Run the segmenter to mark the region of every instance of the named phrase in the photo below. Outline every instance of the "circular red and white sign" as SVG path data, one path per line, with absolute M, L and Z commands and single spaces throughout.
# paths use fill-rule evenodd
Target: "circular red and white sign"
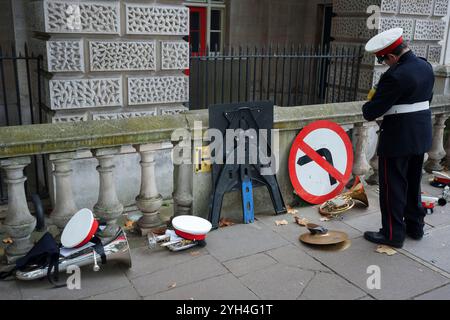
M 314 204 L 320 204 L 335 197 L 340 194 L 349 180 L 351 175 L 353 163 L 353 153 L 352 144 L 345 130 L 337 124 L 332 121 L 321 120 L 310 124 L 301 130 L 295 139 L 291 148 L 289 158 L 289 173 L 291 182 L 298 195 L 307 202 Z

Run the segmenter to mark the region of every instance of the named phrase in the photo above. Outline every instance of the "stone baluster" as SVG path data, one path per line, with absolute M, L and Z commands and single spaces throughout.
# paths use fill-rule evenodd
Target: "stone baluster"
M 148 144 L 144 145 L 135 145 L 134 148 L 140 153 L 141 159 L 140 163 L 141 167 L 141 183 L 140 192 L 136 199 L 137 206 L 144 215 L 138 220 L 137 225 L 142 235 L 146 235 L 151 229 L 162 225 L 163 223 L 160 217 L 159 211 L 162 205 L 163 199 L 159 193 L 157 188 L 155 172 L 155 155 L 157 150 L 161 149 L 161 144 Z
M 425 164 L 425 169 L 429 174 L 433 171 L 439 171 L 443 169 L 443 167 L 440 162 L 446 155 L 443 145 L 443 138 L 445 126 L 445 122 L 448 116 L 442 115 L 436 115 L 433 130 L 433 137 L 431 150 L 428 153 L 429 158 Z
M 174 208 L 174 216 L 185 215 L 191 215 L 192 213 L 193 196 L 192 193 L 192 175 L 193 167 L 191 159 L 191 155 L 185 151 L 188 149 L 183 149 L 179 158 L 176 160 L 176 156 L 173 157 L 174 161 L 174 190 L 173 194 Z M 173 142 L 174 146 L 173 152 L 176 153 L 177 151 L 177 143 Z
M 367 158 L 366 153 L 366 149 L 368 142 L 368 128 L 362 123 L 356 123 L 354 126 L 356 140 L 355 153 L 353 168 L 353 176 L 363 176 L 369 172 L 370 168 Z
M 100 165 L 96 167 L 99 174 L 100 183 L 99 186 L 99 197 L 97 202 L 94 207 L 94 213 L 100 220 L 100 222 L 107 223 L 106 228 L 99 234 L 104 238 L 112 238 L 117 232 L 119 227 L 117 224 L 117 220 L 123 212 L 123 205 L 119 202 L 115 186 L 113 171 L 115 167 L 114 162 L 114 157 L 120 153 L 120 147 L 115 148 L 108 148 L 96 149 L 92 151 L 93 154 L 97 159 Z
M 51 214 L 52 221 L 57 226 L 60 231 L 62 231 L 70 219 L 77 211 L 72 190 L 72 184 L 71 177 L 72 173 L 71 164 L 76 155 L 76 152 L 67 152 L 69 153 L 51 154 L 48 159 L 53 162 L 54 168 L 53 174 L 55 178 L 55 206 Z
M 24 184 L 27 179 L 24 175 L 24 168 L 32 162 L 30 157 L 20 157 L 0 160 L 0 166 L 6 171 L 6 177 L 5 181 L 8 187 L 8 209 L 6 218 L 3 224 L 4 230 L 11 238 L 14 241 L 5 250 L 7 262 L 9 264 L 13 263 L 16 259 L 25 255 L 31 249 L 33 245 L 30 239 L 30 235 L 34 231 L 36 224 L 36 219 L 30 213 L 27 203 L 25 192 Z
M 366 180 L 368 184 L 373 185 L 378 185 L 379 183 L 379 169 L 378 164 L 379 166 L 378 160 L 379 162 L 378 153 L 377 155 L 379 142 L 380 129 L 378 130 L 377 131 L 377 142 L 374 155 L 372 157 L 369 162 L 369 163 L 373 170 L 373 174 Z M 381 122 L 382 121 L 377 121 L 378 126 L 380 126 Z
M 446 169 L 450 170 L 450 132 L 448 132 L 448 134 L 445 146 L 446 155 L 444 165 L 448 168 Z

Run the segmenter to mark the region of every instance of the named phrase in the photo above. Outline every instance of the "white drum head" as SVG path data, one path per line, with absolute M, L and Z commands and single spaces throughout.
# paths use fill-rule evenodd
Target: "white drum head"
M 61 242 L 64 247 L 68 248 L 72 248 L 76 247 L 82 243 L 88 236 L 91 231 L 94 221 L 94 217 L 92 211 L 88 209 L 81 209 L 70 219 L 63 231 L 61 237 Z
M 174 228 L 182 232 L 188 233 L 194 235 L 202 235 L 206 234 L 210 231 L 212 227 L 211 223 L 207 220 L 196 216 L 182 215 L 184 216 L 177 216 L 172 220 L 172 224 Z

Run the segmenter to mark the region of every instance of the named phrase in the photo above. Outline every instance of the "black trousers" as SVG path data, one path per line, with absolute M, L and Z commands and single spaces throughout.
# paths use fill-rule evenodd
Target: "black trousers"
M 382 229 L 379 231 L 384 234 L 389 240 L 402 242 L 405 238 L 405 234 L 406 230 L 415 234 L 420 234 L 423 232 L 424 220 L 426 213 L 422 206 L 421 199 L 421 183 L 424 154 L 401 157 L 379 157 L 379 167 L 380 205 L 382 217 Z

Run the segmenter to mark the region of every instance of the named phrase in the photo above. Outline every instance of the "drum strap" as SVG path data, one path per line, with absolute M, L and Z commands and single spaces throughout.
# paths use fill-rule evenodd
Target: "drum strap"
M 92 248 L 100 255 L 102 263 L 102 264 L 106 264 L 107 262 L 103 244 L 100 238 L 96 235 L 95 234 L 91 240 L 91 242 L 95 243 L 94 247 Z

